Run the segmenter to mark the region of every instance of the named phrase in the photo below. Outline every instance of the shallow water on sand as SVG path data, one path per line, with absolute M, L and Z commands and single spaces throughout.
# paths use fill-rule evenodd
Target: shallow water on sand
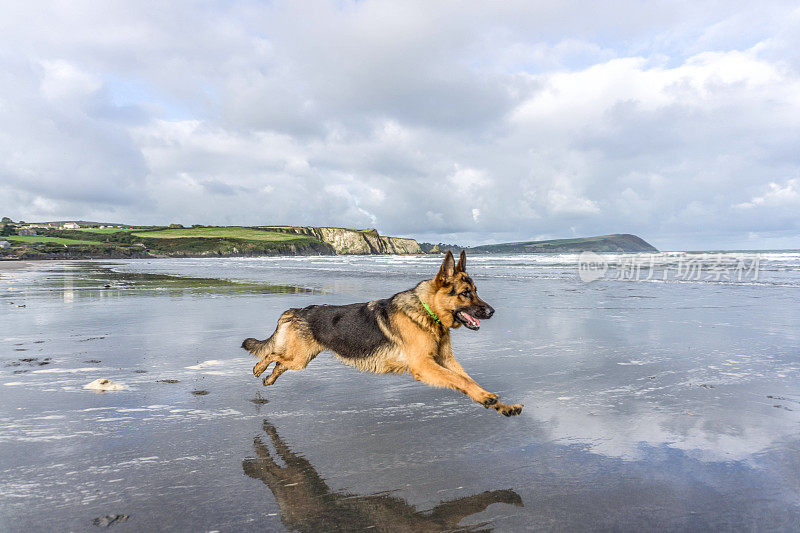
M 761 283 L 578 281 L 574 256 L 486 256 L 470 258 L 469 270 L 481 294 L 497 311 L 477 332 L 462 329 L 453 333 L 455 353 L 469 374 L 503 401 L 526 405 L 521 417 L 505 418 L 451 391 L 430 388 L 407 377 L 362 375 L 323 353 L 304 371 L 286 373 L 270 388 L 251 375 L 253 360 L 238 347 L 245 336 L 267 337 L 283 309 L 319 303 L 340 304 L 386 297 L 436 272 L 437 257 L 359 257 L 153 260 L 35 264 L 33 270 L 0 272 L 0 531 L 93 530 L 95 518 L 117 530 L 301 530 L 374 529 L 416 531 L 466 529 L 514 531 L 538 529 L 797 530 L 800 519 L 800 271 L 792 254 L 767 260 Z M 99 377 L 127 385 L 125 390 L 100 393 L 82 388 Z

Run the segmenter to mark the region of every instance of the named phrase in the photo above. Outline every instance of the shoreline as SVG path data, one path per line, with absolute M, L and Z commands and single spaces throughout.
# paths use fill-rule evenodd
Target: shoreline
M 23 260 L 14 259 L 10 260 L 0 260 L 0 273 L 4 272 L 21 270 L 29 268 L 33 266 L 32 261 L 27 259 Z
M 394 254 L 388 253 L 348 254 L 293 253 L 255 254 L 246 254 L 238 253 L 236 254 L 176 254 L 172 255 L 160 254 L 127 256 L 123 255 L 109 255 L 105 256 L 93 255 L 73 255 L 61 257 L 34 258 L 28 257 L 19 258 L 13 257 L 0 257 L 0 266 L 4 263 L 36 262 L 49 261 L 74 261 L 97 260 L 141 260 L 164 259 L 232 258 L 285 257 L 314 257 L 355 256 L 359 257 L 399 255 L 406 256 L 438 255 L 421 253 L 417 254 Z

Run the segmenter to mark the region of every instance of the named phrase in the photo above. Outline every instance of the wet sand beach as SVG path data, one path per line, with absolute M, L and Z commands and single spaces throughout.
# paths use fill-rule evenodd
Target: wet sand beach
M 525 403 L 523 415 L 509 420 L 453 391 L 430 388 L 408 377 L 361 374 L 323 353 L 302 372 L 287 372 L 272 388 L 251 375 L 254 360 L 238 347 L 244 337 L 266 337 L 283 309 L 319 303 L 347 303 L 385 297 L 409 287 L 436 270 L 438 257 L 347 257 L 55 262 L 4 272 L 0 304 L 0 531 L 85 531 L 107 526 L 116 531 L 177 530 L 296 531 L 609 530 L 796 530 L 800 517 L 800 320 L 800 262 L 796 254 L 765 262 L 763 277 L 756 283 L 578 281 L 573 258 L 475 257 L 468 268 L 482 296 L 497 312 L 476 331 L 457 330 L 452 336 L 457 359 L 476 380 L 506 401 Z M 126 388 L 104 392 L 83 388 L 101 377 Z

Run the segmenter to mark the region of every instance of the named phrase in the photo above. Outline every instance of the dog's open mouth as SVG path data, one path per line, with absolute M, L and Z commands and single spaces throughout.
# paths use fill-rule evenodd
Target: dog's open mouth
M 463 311 L 457 311 L 455 316 L 458 320 L 468 328 L 474 330 L 478 330 L 480 326 L 480 320 L 472 316 L 466 312 L 462 310 Z

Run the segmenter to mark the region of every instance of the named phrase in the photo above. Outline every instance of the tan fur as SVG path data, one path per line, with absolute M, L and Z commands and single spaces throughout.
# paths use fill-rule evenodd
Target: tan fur
M 291 309 L 283 314 L 279 320 L 276 330 L 270 338 L 262 343 L 256 348 L 250 350 L 252 354 L 262 359 L 253 367 L 253 374 L 258 378 L 274 361 L 276 365 L 271 374 L 262 381 L 266 385 L 271 385 L 286 370 L 300 370 L 306 367 L 324 348 L 314 341 L 313 337 L 294 316 Z

